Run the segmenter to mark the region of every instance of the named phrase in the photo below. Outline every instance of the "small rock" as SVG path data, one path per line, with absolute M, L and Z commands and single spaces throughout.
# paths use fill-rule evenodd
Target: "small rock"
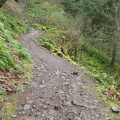
M 94 115 L 98 118 L 100 117 L 99 114 Z
M 25 111 L 21 111 L 23 112 L 19 112 L 19 115 L 25 115 Z
M 34 102 L 29 100 L 27 102 L 28 104 L 32 104 Z
M 112 112 L 117 113 L 119 113 L 120 112 L 118 108 L 119 107 L 112 106 L 114 107 L 111 107 Z
M 74 120 L 83 120 L 79 117 L 75 117 Z
M 25 82 L 22 84 L 29 85 L 29 82 Z
M 16 118 L 17 116 L 13 114 L 11 116 L 12 118 Z
M 7 88 L 6 91 L 11 93 L 12 91 L 13 93 L 13 89 L 9 88 Z
M 109 95 L 107 94 L 109 93 L 104 91 L 103 94 L 105 95 Z
M 79 75 L 78 72 L 75 71 L 71 74 L 74 75 Z
M 71 102 L 69 101 L 68 100 L 65 104 L 65 105 L 70 106 L 72 106 Z
M 91 111 L 92 110 L 95 110 L 96 108 L 96 106 L 90 106 Z
M 112 120 L 112 119 L 107 117 L 106 120 Z
M 54 109 L 57 110 L 61 109 L 61 107 L 59 106 L 54 106 Z
M 24 106 L 24 110 L 29 110 L 31 108 L 30 105 L 26 104 Z
M 60 73 L 60 71 L 58 70 L 54 72 L 56 73 L 54 74 L 59 75 Z
M 21 93 L 24 93 L 25 92 L 23 87 L 21 87 L 20 90 Z
M 44 85 L 39 85 L 40 88 L 44 88 L 46 86 Z
M 5 82 L 5 80 L 1 79 L 0 80 L 0 84 L 6 83 Z
M 79 106 L 87 108 L 89 107 L 85 104 L 79 103 L 78 101 L 74 100 L 73 99 L 72 104 L 76 106 Z
M 95 103 L 98 103 L 98 100 L 94 100 Z
M 33 104 L 33 108 L 36 108 L 38 106 L 34 105 Z
M 74 109 L 73 108 L 72 112 L 77 115 L 78 114 L 76 110 Z M 77 119 L 76 118 L 76 120 L 77 120 Z

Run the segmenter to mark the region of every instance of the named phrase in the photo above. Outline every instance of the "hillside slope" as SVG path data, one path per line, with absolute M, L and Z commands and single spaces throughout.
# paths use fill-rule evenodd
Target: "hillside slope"
M 29 27 L 28 27 L 24 24 L 23 23 L 16 20 L 6 13 L 1 10 L 0 11 L 0 107 L 1 105 L 0 112 L 0 120 L 2 116 L 4 120 L 5 119 L 3 115 L 8 116 L 10 115 L 7 113 L 9 110 L 7 111 L 5 104 L 8 99 L 10 100 L 9 96 L 10 96 L 11 93 L 15 93 L 17 91 L 18 87 L 21 83 L 24 80 L 22 80 L 27 72 L 27 70 L 29 67 L 31 63 L 31 59 L 29 55 L 17 39 L 24 33 L 28 31 L 29 29 Z

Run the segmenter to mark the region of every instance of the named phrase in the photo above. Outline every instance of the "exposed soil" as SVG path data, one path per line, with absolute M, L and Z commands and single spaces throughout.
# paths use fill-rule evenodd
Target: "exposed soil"
M 25 97 L 21 98 L 20 97 L 20 102 L 23 98 L 23 100 L 18 107 L 16 120 L 112 120 L 109 115 L 111 114 L 111 111 L 109 107 L 107 107 L 100 97 L 98 91 L 95 90 L 95 83 L 93 79 L 86 75 L 85 71 L 81 69 L 78 69 L 78 67 L 70 63 L 63 58 L 60 57 L 52 54 L 50 52 L 39 46 L 35 44 L 35 39 L 39 37 L 40 35 L 39 31 L 37 31 L 33 29 L 28 33 L 21 38 L 21 42 L 31 55 L 33 59 L 34 63 L 33 74 L 31 78 L 31 81 L 28 87 L 25 91 L 23 89 L 21 93 L 25 94 Z

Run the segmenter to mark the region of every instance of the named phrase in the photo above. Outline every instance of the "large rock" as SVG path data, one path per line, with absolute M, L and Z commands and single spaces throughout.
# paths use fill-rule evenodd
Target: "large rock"
M 2 9 L 8 12 L 9 14 L 18 19 L 22 19 L 22 21 L 25 17 L 24 18 L 25 14 L 25 11 L 23 6 L 15 1 L 16 0 L 7 0 L 3 6 L 2 5 Z

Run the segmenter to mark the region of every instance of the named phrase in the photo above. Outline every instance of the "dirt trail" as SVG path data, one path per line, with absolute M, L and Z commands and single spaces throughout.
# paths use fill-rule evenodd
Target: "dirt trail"
M 33 74 L 31 79 L 32 79 L 28 87 L 24 92 L 26 95 L 23 102 L 19 105 L 17 113 L 18 113 L 16 120 L 112 120 L 114 119 L 110 119 L 109 114 L 111 110 L 110 109 L 110 108 L 105 105 L 96 95 L 95 89 L 94 88 L 95 84 L 93 80 L 89 77 L 87 76 L 83 70 L 79 69 L 75 66 L 63 59 L 55 55 L 50 54 L 48 51 L 43 48 L 36 45 L 35 40 L 36 38 L 40 36 L 39 32 L 33 29 L 31 29 L 30 33 L 29 33 L 21 38 L 21 42 L 31 55 L 33 59 L 35 66 L 34 64 Z

